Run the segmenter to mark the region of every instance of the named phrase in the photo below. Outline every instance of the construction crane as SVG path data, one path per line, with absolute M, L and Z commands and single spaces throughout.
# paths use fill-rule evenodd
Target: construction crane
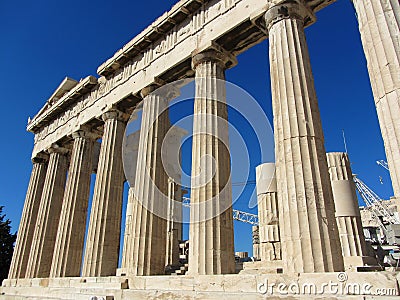
M 387 162 L 384 160 L 380 160 L 376 161 L 376 163 L 384 168 L 389 171 L 389 167 Z
M 353 179 L 355 183 L 357 190 L 364 201 L 367 207 L 370 208 L 380 227 L 386 232 L 386 226 L 383 224 L 382 219 L 386 220 L 390 224 L 400 224 L 400 220 L 396 215 L 391 212 L 387 204 L 383 202 L 381 198 L 374 192 L 363 182 L 356 176 L 358 175 L 353 174 Z M 381 220 L 380 215 L 382 218 Z
M 247 223 L 253 225 L 258 225 L 259 223 L 258 219 L 258 215 L 253 214 L 246 212 L 241 211 L 239 210 L 233 209 L 233 219 L 242 222 Z M 182 205 L 185 207 L 190 207 L 190 198 L 186 197 L 183 197 Z

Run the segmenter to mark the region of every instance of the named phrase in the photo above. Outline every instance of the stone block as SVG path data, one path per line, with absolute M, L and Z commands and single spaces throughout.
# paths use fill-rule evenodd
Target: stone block
M 240 272 L 240 274 L 274 274 L 281 273 L 283 269 L 283 262 L 280 260 L 277 260 L 273 261 L 263 261 L 247 262 L 243 263 L 243 271 Z
M 146 288 L 146 277 L 142 276 L 131 276 L 133 277 L 129 277 L 128 281 L 129 287 L 129 289 L 138 290 L 145 290 Z
M 245 275 L 241 276 L 235 275 L 224 275 L 223 286 L 225 292 L 246 293 L 253 293 L 257 291 L 257 281 L 255 276 L 251 275 Z
M 5 279 L 4 281 L 3 279 L 2 285 L 3 287 L 7 287 L 16 286 L 17 282 L 17 279 Z
M 50 278 L 48 284 L 49 287 L 70 287 L 70 278 Z
M 31 286 L 34 287 L 38 287 L 40 286 L 40 282 L 42 280 L 39 278 L 34 278 L 32 279 L 31 280 Z
M 98 283 L 109 283 L 111 282 L 111 278 L 113 277 L 95 277 L 95 282 Z
M 158 290 L 179 291 L 183 290 L 188 291 L 193 291 L 194 289 L 195 282 L 194 278 L 190 277 L 186 278 L 187 277 L 155 276 L 146 277 L 146 290 Z
M 200 275 L 195 277 L 195 284 L 194 289 L 196 292 L 199 291 L 204 291 L 208 292 L 213 291 L 213 292 L 217 291 L 222 292 L 224 291 L 224 275 Z

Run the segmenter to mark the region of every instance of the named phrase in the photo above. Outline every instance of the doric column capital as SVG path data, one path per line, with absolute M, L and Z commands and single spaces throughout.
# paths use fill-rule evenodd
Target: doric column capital
M 146 87 L 141 90 L 141 94 L 142 98 L 144 98 L 148 96 L 148 95 L 152 93 L 160 87 L 160 86 L 156 84 L 152 84 Z
M 50 156 L 46 153 L 41 152 L 41 153 L 36 154 L 36 156 L 31 158 L 32 162 L 33 163 L 44 163 L 48 161 L 49 157 Z
M 192 67 L 194 71 L 200 63 L 211 61 L 218 63 L 223 69 L 227 69 L 237 64 L 237 60 L 235 56 L 221 48 L 215 45 L 214 45 L 209 48 L 205 50 L 201 51 L 197 50 L 192 53 Z
M 174 99 L 178 97 L 180 95 L 180 91 L 176 86 L 172 84 L 168 84 L 163 86 L 159 86 L 158 84 L 151 84 L 141 90 L 141 95 L 143 99 L 145 98 L 156 91 L 155 95 L 159 96 L 164 99 L 169 101 Z
M 50 153 L 48 154 L 57 153 L 64 155 L 67 155 L 70 151 L 69 149 L 62 147 L 56 144 L 53 144 L 47 151 Z
M 96 140 L 102 136 L 98 136 L 100 135 L 93 132 L 86 130 L 80 129 L 82 130 L 75 131 L 77 132 L 72 133 L 72 138 L 75 139 L 79 138 L 83 138 L 91 140 Z
M 104 122 L 105 122 L 110 119 L 115 119 L 119 121 L 126 122 L 128 121 L 129 117 L 129 115 L 119 110 L 115 109 L 112 109 L 108 111 L 104 113 L 103 112 L 102 118 Z
M 314 23 L 316 19 L 314 14 L 311 9 L 304 4 L 302 0 L 287 0 L 283 2 L 276 5 L 272 7 L 266 12 L 265 17 L 265 25 L 268 32 L 272 26 L 278 22 L 285 19 L 296 19 L 300 20 L 304 22 L 304 26 Z

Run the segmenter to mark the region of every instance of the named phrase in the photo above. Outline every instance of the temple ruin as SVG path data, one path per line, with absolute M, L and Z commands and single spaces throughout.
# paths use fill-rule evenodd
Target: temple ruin
M 399 295 L 399 276 L 393 271 L 368 272 L 368 267 L 375 271 L 377 264 L 366 248 L 349 160 L 345 153 L 326 153 L 320 116 L 304 28 L 316 23 L 315 13 L 334 2 L 329 0 L 182 0 L 97 68 L 98 78 L 90 75 L 78 82 L 67 77 L 26 128 L 35 135 L 32 156 L 32 170 L 9 276 L 2 284 L 0 299 L 203 299 L 252 297 L 260 300 L 270 293 L 267 283 L 290 282 L 320 284 L 334 280 L 392 289 L 393 295 Z M 243 270 L 236 274 L 235 267 L 228 130 L 224 88 L 225 71 L 237 64 L 236 56 L 268 38 L 269 46 L 275 149 L 275 164 L 263 164 L 257 168 L 257 196 L 259 207 L 259 261 L 246 263 Z M 394 0 L 352 0 L 356 11 L 392 181 L 395 200 L 400 197 L 400 3 Z M 176 262 L 177 244 L 169 234 L 181 235 L 175 224 L 148 209 L 157 205 L 162 212 L 175 211 L 169 202 L 158 198 L 160 192 L 167 199 L 177 199 L 182 196 L 166 173 L 161 158 L 161 145 L 171 125 L 168 116 L 168 104 L 177 91 L 158 92 L 164 85 L 188 78 L 194 78 L 196 86 L 194 112 L 188 270 L 185 276 L 165 275 L 165 266 Z M 121 268 L 118 267 L 123 185 L 127 176 L 124 172 L 122 151 L 126 125 L 132 113 L 139 105 L 143 108 L 140 134 L 131 138 L 137 141 L 134 184 L 129 193 Z M 96 174 L 92 206 L 88 208 L 91 174 Z M 90 219 L 85 242 L 86 220 L 89 213 Z M 331 299 L 341 296 L 330 294 Z M 211 156 L 213 161 L 202 159 Z M 360 296 L 369 294 L 364 290 Z

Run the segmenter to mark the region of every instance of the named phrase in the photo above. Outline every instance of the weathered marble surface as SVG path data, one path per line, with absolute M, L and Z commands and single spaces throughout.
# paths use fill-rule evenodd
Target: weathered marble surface
M 203 275 L 194 277 L 190 276 L 148 276 L 128 277 L 76 278 L 30 279 L 6 280 L 0 290 L 0 299 L 40 299 L 44 295 L 49 299 L 68 299 L 87 300 L 94 296 L 117 300 L 132 299 L 247 299 L 345 299 L 356 299 L 365 300 L 380 299 L 385 300 L 398 299 L 399 291 L 398 285 L 400 278 L 398 274 L 389 272 L 357 273 L 323 273 L 292 275 L 275 274 L 253 275 Z M 289 290 L 289 285 L 294 292 L 300 286 L 300 291 L 304 290 L 305 294 L 292 294 Z M 384 296 L 374 295 L 383 291 L 383 287 L 391 296 Z M 289 294 L 283 296 L 278 290 L 279 284 L 284 284 L 281 289 Z M 330 284 L 334 293 L 327 293 L 321 294 L 322 289 L 328 291 Z M 366 293 L 364 287 L 372 287 Z M 269 286 L 268 292 L 264 294 L 266 286 Z M 313 292 L 314 285 L 317 292 Z M 357 292 L 359 286 L 361 293 Z M 275 288 L 272 291 L 272 284 Z

